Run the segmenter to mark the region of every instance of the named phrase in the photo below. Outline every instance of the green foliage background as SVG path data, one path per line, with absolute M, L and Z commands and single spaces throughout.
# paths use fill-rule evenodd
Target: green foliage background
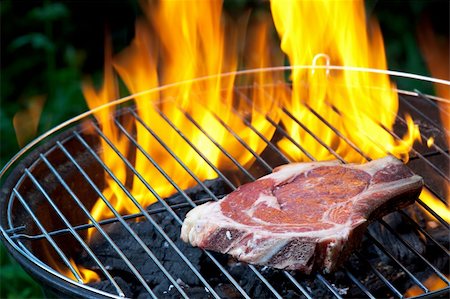
M 98 76 L 102 68 L 105 24 L 112 36 L 115 48 L 119 49 L 129 43 L 133 36 L 134 20 L 139 13 L 137 1 L 114 0 L 110 1 L 96 0 L 92 1 L 82 0 L 63 1 L 49 0 L 34 1 L 28 0 L 2 0 L 0 4 L 1 30 L 0 151 L 0 168 L 19 150 L 12 124 L 13 115 L 28 106 L 30 97 L 43 94 L 47 99 L 41 116 L 37 136 L 66 120 L 87 110 L 81 91 L 81 82 L 85 74 Z M 422 17 L 427 14 L 431 15 L 439 34 L 448 37 L 448 19 L 449 4 L 448 0 L 436 1 L 406 1 L 372 0 L 366 2 L 368 14 L 379 19 L 384 37 L 389 65 L 390 69 L 425 75 L 429 75 L 417 46 L 416 29 Z M 6 254 L 4 247 L 0 245 L 0 298 L 31 298 L 42 297 L 40 287 L 13 261 Z M 226 6 L 230 11 L 237 10 L 256 5 L 256 1 L 246 0 L 226 1 Z

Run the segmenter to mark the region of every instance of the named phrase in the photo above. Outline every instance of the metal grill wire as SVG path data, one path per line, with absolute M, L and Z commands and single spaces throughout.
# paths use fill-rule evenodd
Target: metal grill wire
M 93 125 L 96 132 L 116 153 L 129 169 L 162 204 L 163 208 L 145 210 L 102 160 L 96 151 L 92 148 L 79 131 L 74 131 L 72 136 L 65 140 L 57 141 L 55 146 L 45 153 L 40 153 L 40 159 L 28 168 L 13 190 L 9 204 L 9 212 L 15 200 L 23 206 L 41 232 L 35 235 L 20 234 L 20 227 L 14 227 L 11 213 L 8 213 L 10 228 L 6 233 L 37 265 L 50 272 L 56 274 L 54 270 L 37 258 L 28 248 L 23 241 L 45 239 L 56 252 L 63 263 L 76 279 L 74 283 L 95 293 L 112 297 L 125 297 L 123 291 L 105 266 L 79 234 L 79 232 L 94 227 L 104 238 L 125 263 L 151 297 L 157 298 L 143 276 L 104 229 L 104 225 L 118 222 L 139 245 L 175 288 L 181 297 L 188 298 L 184 289 L 172 274 L 165 268 L 152 251 L 126 221 L 142 216 L 148 221 L 204 286 L 207 293 L 216 298 L 220 297 L 200 271 L 177 246 L 161 226 L 151 216 L 156 213 L 168 212 L 181 228 L 182 220 L 175 211 L 182 207 L 194 207 L 205 201 L 194 202 L 143 148 L 129 131 L 115 118 L 115 123 L 119 129 L 129 140 L 185 199 L 185 204 L 169 205 L 142 176 L 127 159 L 103 133 L 95 123 Z M 139 213 L 124 216 L 119 214 L 104 196 L 101 190 L 65 146 L 69 139 L 74 139 L 82 145 L 85 149 L 104 169 L 138 209 Z M 83 203 L 47 157 L 55 150 L 61 150 L 79 174 L 113 213 L 115 217 L 97 222 Z M 115 294 L 106 293 L 83 284 L 83 280 L 70 262 L 53 237 L 69 233 L 95 262 L 105 279 L 111 283 L 115 290 Z M 73 226 L 47 193 L 41 182 L 33 174 L 33 168 L 37 162 L 43 162 L 91 222 L 92 223 Z M 20 191 L 21 183 L 25 178 L 29 179 L 50 205 L 64 224 L 65 228 L 52 231 L 46 230 L 34 213 Z M 220 200 L 196 175 L 139 116 L 133 108 L 124 108 L 126 114 L 130 115 L 153 136 L 174 159 L 213 200 Z M 427 294 L 429 289 L 390 252 L 389 248 L 368 231 L 366 235 L 380 252 L 407 275 L 411 281 Z M 201 152 L 174 124 L 169 117 L 159 110 L 159 115 L 182 139 L 190 145 L 230 188 L 234 190 L 238 187 Z M 189 113 L 178 107 L 195 127 L 218 147 L 222 152 L 248 180 L 256 180 L 254 176 L 222 147 L 195 120 Z M 427 265 L 432 272 L 445 282 L 449 288 L 450 283 L 446 276 L 442 273 L 404 239 L 384 220 L 378 221 L 407 248 Z M 203 251 L 208 258 L 244 298 L 251 297 L 225 267 L 209 251 Z M 269 174 L 273 168 L 264 159 L 253 151 L 219 116 L 214 115 L 220 124 L 243 146 Z M 395 297 L 403 297 L 402 291 L 397 289 L 362 253 L 354 253 L 360 261 L 368 265 L 373 272 Z M 264 137 L 240 112 L 233 110 L 250 129 L 283 161 L 287 163 L 292 162 L 275 145 Z M 294 290 L 309 298 L 313 298 L 313 293 L 291 272 L 281 271 Z M 310 106 L 306 108 L 365 159 L 371 161 L 364 153 Z M 249 268 L 274 297 L 282 298 L 280 291 L 265 276 L 261 269 L 248 264 Z M 305 125 L 288 111 L 282 108 L 283 112 L 314 138 L 337 159 L 345 163 L 346 161 L 328 146 Z M 342 270 L 352 284 L 370 299 L 375 297 L 367 286 L 346 266 Z M 439 247 L 444 255 L 449 255 L 448 249 L 435 240 L 406 213 L 401 211 L 402 217 L 411 225 L 428 239 Z M 336 287 L 321 274 L 315 274 L 315 279 L 330 295 L 342 299 L 342 295 Z M 288 139 L 312 161 L 316 161 L 313 155 L 291 138 L 277 122 L 267 116 L 266 120 Z M 448 176 L 416 150 L 412 150 L 415 159 L 421 159 L 432 169 L 448 182 Z M 421 115 L 425 121 L 438 125 L 419 110 L 400 94 L 400 101 L 407 106 Z M 448 230 L 450 226 L 420 200 L 415 203 L 431 212 L 439 223 Z M 443 149 L 435 144 L 433 149 L 445 159 L 449 160 L 448 149 Z M 243 89 L 236 88 L 235 93 L 242 99 L 250 102 Z M 426 187 L 441 201 L 446 202 L 433 187 L 426 183 Z M 426 96 L 418 94 L 431 105 L 437 105 Z M 399 138 L 394 132 L 385 128 L 395 139 Z M 407 123 L 402 117 L 397 116 L 399 123 Z M 380 149 L 384 150 L 383 146 L 374 142 Z M 338 115 L 342 112 L 333 107 Z M 366 136 L 370 141 L 372 136 Z

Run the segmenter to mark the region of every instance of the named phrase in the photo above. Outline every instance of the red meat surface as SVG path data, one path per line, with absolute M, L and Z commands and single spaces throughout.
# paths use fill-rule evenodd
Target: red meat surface
M 192 245 L 211 250 L 229 254 L 243 262 L 274 267 L 279 269 L 298 270 L 307 274 L 316 269 L 325 273 L 331 272 L 342 263 L 360 242 L 370 220 L 383 216 L 390 212 L 411 205 L 420 193 L 423 183 L 422 178 L 416 175 L 400 161 L 389 156 L 360 165 L 350 164 L 343 165 L 336 161 L 303 163 L 293 163 L 276 168 L 274 172 L 255 181 L 241 186 L 220 201 L 207 203 L 195 208 L 188 213 L 182 227 L 181 238 Z

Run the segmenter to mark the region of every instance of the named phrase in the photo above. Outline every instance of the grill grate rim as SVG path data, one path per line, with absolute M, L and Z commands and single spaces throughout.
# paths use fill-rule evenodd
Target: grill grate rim
M 150 215 L 155 213 L 168 212 L 176 219 L 180 225 L 182 221 L 173 210 L 183 206 L 176 206 L 165 205 L 163 199 L 158 196 L 158 201 L 163 203 L 164 207 L 157 211 L 146 210 L 139 204 L 135 204 L 141 211 L 140 213 L 132 215 L 127 215 L 123 217 L 117 214 L 115 218 L 108 219 L 103 222 L 101 221 L 90 225 L 78 226 L 73 227 L 68 225 L 66 229 L 48 232 L 46 232 L 44 228 L 41 235 L 36 235 L 32 236 L 24 234 L 16 233 L 20 231 L 20 227 L 14 227 L 12 219 L 9 219 L 10 227 L 6 232 L 10 238 L 19 242 L 26 248 L 20 240 L 23 239 L 35 239 L 42 238 L 51 239 L 53 234 L 54 235 L 66 233 L 76 234 L 77 231 L 87 229 L 95 226 L 97 230 L 101 230 L 101 226 L 107 224 L 114 222 L 121 222 L 124 226 L 127 222 L 125 221 L 138 217 L 144 217 L 156 227 L 160 226 L 149 219 L 152 219 Z M 214 257 L 209 252 L 205 252 L 208 256 L 228 278 L 243 296 L 249 298 L 248 294 L 247 294 L 226 270 L 216 259 L 214 262 Z M 249 265 L 250 269 L 255 273 L 272 293 L 275 297 L 282 298 L 282 297 L 272 285 L 256 267 Z M 284 271 L 283 273 L 286 277 L 305 297 L 310 298 L 312 296 L 299 281 L 288 272 Z M 321 282 L 326 289 L 337 298 L 342 298 L 337 289 L 323 276 L 319 274 L 316 274 L 316 279 Z M 361 290 L 365 294 L 369 297 L 374 297 L 367 288 L 361 282 L 357 283 L 357 278 L 347 268 L 344 272 Z M 401 298 L 401 292 L 396 289 L 388 280 L 384 281 L 381 277 L 385 277 L 366 259 L 365 259 L 374 271 L 375 274 L 379 272 L 380 277 L 385 283 L 388 288 Z M 82 169 L 76 162 L 68 151 L 64 149 L 64 142 L 57 141 L 56 148 L 63 150 L 68 157 L 74 164 L 81 173 Z M 132 108 L 128 108 L 128 112 L 149 131 L 149 133 L 157 137 L 157 134 L 152 131 L 135 112 Z M 74 135 L 86 148 L 91 154 L 96 155 L 95 152 L 77 131 L 74 131 Z M 235 160 L 231 159 L 238 169 L 251 180 L 255 180 L 254 176 Z M 167 277 L 175 286 L 183 297 L 187 297 L 182 288 L 171 275 L 167 272 Z M 374 239 L 374 244 L 378 245 L 382 251 L 389 255 L 389 252 L 384 245 L 374 238 L 370 233 L 366 233 L 367 236 Z M 227 183 L 231 188 L 235 189 L 236 187 L 232 182 L 228 180 L 224 174 L 222 174 L 220 170 L 214 167 L 214 169 L 220 177 L 227 181 Z M 429 290 L 411 273 L 410 276 L 413 281 L 423 290 L 428 294 Z M 434 272 L 444 280 L 448 286 L 449 282 L 439 270 L 434 268 L 427 260 L 418 253 L 419 257 L 422 257 L 432 267 Z M 194 125 L 198 126 L 199 130 L 214 142 L 212 136 L 209 136 L 194 119 L 187 115 L 186 115 L 188 119 L 194 123 Z M 26 202 L 21 200 L 21 195 L 15 188 L 14 190 L 15 196 L 11 195 L 11 202 L 14 198 L 18 198 L 25 208 L 27 206 Z M 107 137 L 102 134 L 97 125 L 93 124 L 95 129 L 101 138 L 103 138 L 111 147 L 115 146 L 109 141 L 108 143 Z M 187 203 L 183 204 L 192 207 L 206 200 L 200 201 L 193 201 L 186 195 Z M 205 278 L 203 281 L 205 285 L 214 297 L 219 298 L 218 294 L 214 290 L 207 282 Z M 312 155 L 305 149 L 294 141 L 294 144 L 308 156 L 311 160 L 315 160 L 313 155 Z M 124 295 L 120 288 L 114 281 L 114 280 L 111 276 L 110 282 L 116 285 L 116 289 L 118 297 L 123 297 Z M 449 158 L 448 151 L 439 147 L 436 147 L 438 153 L 445 156 L 447 159 Z M 345 163 L 344 159 L 326 145 L 322 144 L 338 159 Z M 211 192 L 207 186 L 202 185 L 205 191 L 210 192 L 212 200 L 218 200 L 219 198 Z M 267 120 L 279 129 L 281 133 L 285 130 L 267 116 Z M 176 131 L 177 128 L 170 121 L 168 117 L 163 115 L 162 111 L 159 111 L 164 120 L 168 122 Z M 145 286 L 145 279 L 141 278 L 144 286 L 152 297 L 156 297 L 149 286 Z M 448 223 L 437 215 L 435 215 L 438 221 L 440 221 L 443 226 L 449 228 Z M 31 171 L 34 169 L 31 167 L 25 170 L 24 176 L 33 177 Z M 395 257 L 391 256 L 391 259 L 398 263 L 400 267 L 408 273 L 409 272 Z M 417 151 L 415 152 L 417 159 L 428 161 L 426 158 Z M 418 224 L 405 213 L 403 212 L 404 217 L 413 223 Z M 122 130 L 126 131 L 117 119 L 115 119 L 116 125 Z M 40 153 L 40 157 L 48 166 L 47 161 L 49 163 L 44 154 Z M 190 173 L 199 184 L 202 184 L 201 180 L 193 173 Z M 433 193 L 442 201 L 446 201 L 436 193 L 432 188 L 428 188 Z M 161 229 L 160 233 L 164 238 L 171 239 L 165 233 L 163 229 Z M 251 152 L 258 161 L 261 160 L 265 162 L 260 156 L 253 152 Z M 449 180 L 447 176 L 437 169 L 437 173 L 441 175 L 444 179 Z M 202 155 L 200 150 L 196 149 L 204 160 L 212 164 L 207 158 Z M 279 151 L 281 159 L 286 159 L 286 163 L 290 160 Z M 269 171 L 273 168 L 270 165 L 265 163 L 264 167 Z M 183 164 L 182 160 L 177 158 L 175 154 L 172 153 L 179 164 Z M 383 221 L 380 222 L 384 225 L 389 229 L 393 229 L 389 225 Z M 303 127 L 300 121 L 291 115 L 294 121 L 297 121 L 299 125 Z M 427 209 L 426 204 L 421 201 L 417 203 Z M 392 230 L 392 233 L 401 240 L 401 237 L 396 232 Z M 276 150 L 276 146 L 266 139 L 267 145 L 271 144 Z M 100 161 L 104 169 L 108 172 L 107 166 Z M 247 124 L 249 124 L 245 118 L 241 116 L 241 119 Z M 77 277 L 80 281 L 79 285 L 83 286 L 81 277 Z M 394 132 L 390 132 L 394 137 L 399 138 Z M 129 196 L 133 202 L 135 200 L 130 193 Z M 440 244 L 430 236 L 429 236 L 436 244 Z M 220 147 L 223 153 L 228 154 L 224 149 Z M 72 268 L 72 272 L 76 276 L 76 271 Z M 332 127 L 329 123 L 324 122 L 327 126 Z M 128 138 L 133 142 L 131 134 Z M 121 154 L 117 150 L 113 148 L 119 155 Z M 106 268 L 104 274 L 108 276 Z M 179 133 L 181 137 L 186 138 L 182 136 L 181 130 Z M 125 163 L 126 158 L 121 156 Z M 140 276 L 137 270 L 136 270 L 138 278 Z M 117 179 L 116 183 L 122 184 Z M 313 108 L 307 107 L 313 112 Z M 312 135 L 314 135 L 311 131 L 307 131 Z M 180 191 L 184 191 L 180 188 L 176 188 Z M 142 243 L 142 247 L 146 247 L 144 243 Z M 169 182 L 176 185 L 174 181 Z M 91 185 L 96 186 L 93 181 Z M 170 151 L 170 147 L 165 149 Z M 191 263 L 192 268 L 196 268 Z M 98 190 L 100 197 L 101 191 Z M 30 210 L 31 217 L 33 212 Z M 130 234 L 133 235 L 131 228 Z M 344 135 L 338 137 L 344 138 Z M 50 149 L 46 154 L 51 152 Z M 363 156 L 367 159 L 370 157 Z M 360 154 L 364 154 L 361 150 Z M 112 239 L 111 243 L 115 243 Z M 442 245 L 440 249 L 444 249 Z M 34 256 L 31 252 L 30 256 Z M 257 131 L 252 126 L 251 128 Z M 171 247 L 176 247 L 176 244 Z M 408 100 L 403 99 L 404 102 Z M 160 265 L 163 269 L 164 266 Z M 224 123 L 222 125 L 227 126 Z M 344 140 L 347 142 L 350 140 Z M 57 172 L 56 169 L 54 175 Z M 111 176 L 114 176 L 113 172 Z M 199 276 L 203 276 L 200 273 Z M 149 254 L 150 257 L 151 249 Z M 159 260 L 155 257 L 156 260 Z

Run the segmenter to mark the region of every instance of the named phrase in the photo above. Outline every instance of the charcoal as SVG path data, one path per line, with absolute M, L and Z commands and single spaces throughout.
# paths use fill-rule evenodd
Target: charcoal
M 162 203 L 158 202 L 147 207 L 151 217 L 192 264 L 202 275 L 215 292 L 222 298 L 243 298 L 241 294 L 225 275 L 202 250 L 190 246 L 179 239 L 181 222 L 191 207 L 187 202 L 186 195 L 194 202 L 211 200 L 211 195 L 204 191 L 200 185 L 184 190 L 185 194 L 177 193 L 165 199 L 167 205 L 176 206 L 172 209 L 180 221 L 167 211 Z M 145 217 L 126 221 L 130 227 L 142 240 L 187 295 L 192 298 L 213 298 L 210 292 L 176 252 L 169 243 Z M 345 266 L 359 281 L 368 288 L 375 297 L 395 296 L 373 272 L 369 264 L 383 274 L 389 281 L 405 290 L 412 285 L 411 279 L 366 236 L 358 253 L 351 256 Z M 158 298 L 180 298 L 180 294 L 173 282 L 168 279 L 146 252 L 120 223 L 116 222 L 102 227 L 132 263 Z M 139 298 L 148 298 L 149 294 L 123 260 L 98 232 L 90 242 L 90 247 L 106 267 L 128 297 Z M 251 298 L 274 298 L 272 292 L 247 264 L 238 261 L 227 255 L 210 252 L 211 257 L 221 264 Z M 404 220 L 398 212 L 383 218 L 404 240 L 411 244 L 418 253 L 422 254 L 439 269 L 446 269 L 448 265 L 448 256 L 442 257 L 442 248 L 420 235 L 408 225 L 404 225 Z M 419 279 L 424 279 L 431 274 L 429 269 L 380 223 L 370 224 L 370 234 L 385 245 L 395 258 L 408 265 Z M 304 298 L 302 291 L 296 288 L 281 270 L 260 266 L 255 267 L 283 298 Z M 341 296 L 347 298 L 358 298 L 366 296 L 349 278 L 343 270 L 324 276 Z M 308 276 L 291 271 L 290 273 L 313 298 L 329 298 L 334 296 L 314 273 Z M 449 245 L 449 239 L 443 227 L 428 228 L 423 214 L 415 214 L 417 224 L 427 229 L 428 233 L 444 247 Z M 231 191 L 222 180 L 216 179 L 203 182 L 217 197 L 221 197 Z M 100 269 L 85 252 L 77 258 L 76 262 L 84 267 L 101 273 Z M 112 293 L 117 293 L 110 282 L 104 281 L 90 284 L 94 287 Z
M 154 226 L 143 217 L 137 222 L 127 222 L 131 229 L 144 243 L 157 258 L 169 273 L 177 273 L 173 278 L 184 288 L 186 293 L 198 294 L 201 290 L 203 297 L 207 294 L 203 287 L 197 288 L 202 284 L 189 267 L 172 248 L 168 240 L 164 239 Z M 136 268 L 158 297 L 179 297 L 179 293 L 170 281 L 145 251 L 121 223 L 117 222 L 103 227 L 105 231 Z M 122 258 L 118 255 L 110 244 L 101 234 L 97 233 L 92 239 L 90 243 L 91 248 L 111 273 L 118 275 L 120 279 L 138 287 L 134 290 L 133 297 L 143 294 L 144 298 L 148 294 Z M 198 270 L 200 263 L 200 259 L 205 259 L 203 252 L 184 243 L 179 238 L 181 224 L 165 209 L 157 213 L 150 212 L 165 207 L 158 201 L 147 208 L 153 220 L 160 226 L 175 245 Z M 211 197 L 200 185 L 183 191 L 194 201 L 206 199 Z M 203 182 L 215 195 L 220 196 L 226 191 L 223 180 L 217 179 Z M 85 253 L 78 258 L 77 262 L 87 268 L 94 270 L 100 270 L 93 260 Z M 169 205 L 173 205 L 186 203 L 186 198 L 181 194 L 175 194 L 165 200 Z M 177 210 L 179 217 L 184 217 L 190 207 Z M 109 282 L 102 282 L 101 287 L 108 287 Z
M 128 258 L 146 280 L 150 286 L 166 283 L 163 287 L 169 288 L 169 284 L 168 280 L 164 274 L 147 254 L 143 248 L 129 235 L 120 223 L 114 223 L 105 229 L 121 250 L 125 252 Z M 132 230 L 143 239 L 144 242 L 170 273 L 178 273 L 179 278 L 189 285 L 196 285 L 200 283 L 197 278 L 171 249 L 167 241 L 161 238 L 154 228 L 147 222 L 128 223 Z M 112 248 L 104 238 L 96 238 L 91 246 L 101 260 L 106 260 L 105 264 L 109 266 L 112 272 L 128 273 L 130 277 L 134 277 L 130 269 L 119 255 L 115 254 Z M 198 264 L 201 255 L 201 251 L 193 249 L 180 240 L 173 241 L 179 249 L 186 255 L 193 264 Z M 178 227 L 174 221 L 166 221 L 162 223 L 167 227 Z M 90 267 L 95 270 L 95 266 L 91 261 Z M 84 262 L 85 267 L 90 263 Z
M 88 285 L 99 290 L 110 293 L 116 293 L 116 290 L 109 280 L 102 280 L 102 281 L 90 283 Z M 113 278 L 122 291 L 124 293 L 126 297 L 130 297 L 134 294 L 133 293 L 129 284 L 119 276 L 117 276 L 113 277 Z
M 192 287 L 194 288 L 189 288 L 185 290 L 185 291 L 190 298 L 203 298 L 207 299 L 208 298 L 212 298 L 212 297 L 209 293 L 208 295 L 209 291 L 204 287 Z M 179 298 L 179 295 L 176 297 L 174 298 Z
M 433 242 L 427 239 L 427 245 L 428 243 L 427 249 L 426 256 L 429 261 L 439 269 L 448 269 L 449 261 L 449 255 L 442 255 L 442 249 Z M 431 236 L 443 247 L 448 249 L 450 246 L 450 237 L 447 231 L 440 228 L 439 226 L 428 231 Z
M 400 214 L 395 212 L 387 215 L 382 219 L 397 233 L 398 237 L 393 234 L 383 225 L 377 222 L 373 223 L 369 226 L 369 230 L 377 240 L 383 240 L 383 244 L 389 244 L 390 251 L 394 257 L 405 262 L 407 264 L 415 263 L 416 256 L 411 254 L 411 250 L 406 247 L 400 240 L 400 238 L 409 243 L 414 250 L 421 254 L 424 254 L 426 245 L 420 237 L 416 229 L 409 225 L 404 225 L 403 220 Z
M 231 285 L 229 284 L 219 283 L 214 289 L 217 294 L 222 298 L 236 299 L 241 297 L 240 293 Z

